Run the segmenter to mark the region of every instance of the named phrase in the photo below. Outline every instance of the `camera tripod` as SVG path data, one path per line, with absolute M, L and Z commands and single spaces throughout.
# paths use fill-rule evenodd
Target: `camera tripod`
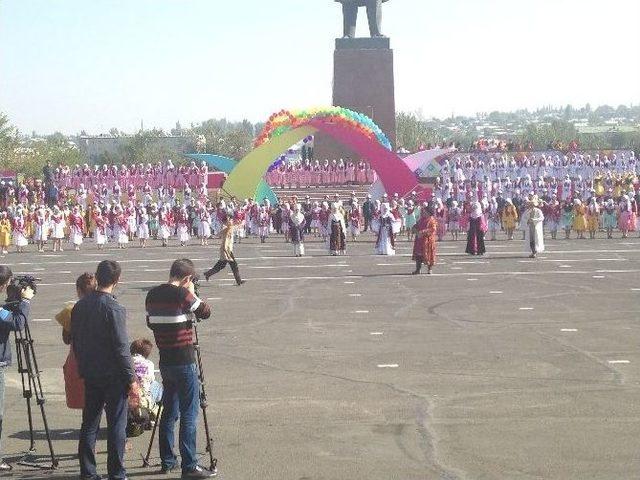
M 16 464 L 32 468 L 52 470 L 58 468 L 58 460 L 55 455 L 45 409 L 45 400 L 36 355 L 28 321 L 16 308 L 11 308 L 14 315 L 22 315 L 24 320 L 24 328 L 21 332 L 17 328 L 14 332 L 17 354 L 17 365 L 21 380 L 23 397 L 26 401 L 30 441 L 29 449 Z M 31 399 L 35 397 L 36 403 L 40 408 L 51 464 L 45 465 L 32 460 L 36 450 Z
M 193 346 L 195 350 L 198 369 L 198 377 L 200 385 L 200 390 L 199 394 L 200 402 L 200 406 L 202 411 L 206 437 L 206 451 L 208 452 L 210 462 L 209 467 L 209 471 L 216 472 L 217 460 L 213 455 L 213 441 L 210 430 L 207 413 L 208 401 L 206 391 L 206 386 L 198 337 L 197 323 L 193 323 L 192 326 L 194 331 L 195 341 Z M 153 428 L 146 455 L 143 458 L 143 467 L 147 468 L 151 466 L 149 462 L 154 441 L 163 411 L 164 393 L 163 391 L 163 398 L 160 404 Z

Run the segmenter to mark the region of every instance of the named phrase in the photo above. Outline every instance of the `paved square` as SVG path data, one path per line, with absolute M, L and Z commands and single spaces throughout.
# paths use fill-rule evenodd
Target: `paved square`
M 548 241 L 548 251 L 535 261 L 527 259 L 520 241 L 488 242 L 488 255 L 479 259 L 463 255 L 464 241 L 439 244 L 440 257 L 434 275 L 411 276 L 410 244 L 400 241 L 398 257 L 373 256 L 372 237 L 366 236 L 360 242 L 348 244 L 348 256 L 329 257 L 320 241 L 307 241 L 308 257 L 293 258 L 292 247 L 273 237 L 264 245 L 252 239 L 235 246 L 246 285 L 237 288 L 228 269 L 203 285 L 201 294 L 213 304 L 214 316 L 199 326 L 221 479 L 533 479 L 635 478 L 640 468 L 640 408 L 637 400 L 639 375 L 640 243 L 638 239 Z M 117 297 L 128 308 L 130 337 L 151 336 L 144 323 L 144 298 L 147 288 L 166 279 L 171 260 L 184 256 L 192 258 L 202 271 L 217 258 L 217 241 L 212 247 L 179 247 L 97 251 L 89 244 L 80 253 L 10 255 L 4 259 L 15 272 L 33 272 L 43 280 L 33 306 L 32 327 L 47 398 L 46 407 L 62 467 L 56 472 L 30 472 L 19 467 L 5 478 L 77 478 L 76 443 L 80 414 L 65 407 L 62 367 L 67 351 L 53 317 L 65 301 L 74 299 L 73 281 L 83 271 L 93 271 L 100 258 L 120 259 L 125 273 Z M 25 410 L 14 366 L 10 374 L 3 439 L 8 460 L 13 460 L 28 446 Z M 130 478 L 155 478 L 139 466 L 149 438 L 148 433 L 133 440 L 128 462 Z M 98 442 L 99 473 L 106 474 L 106 443 Z M 39 454 L 46 453 L 46 443 L 38 441 Z

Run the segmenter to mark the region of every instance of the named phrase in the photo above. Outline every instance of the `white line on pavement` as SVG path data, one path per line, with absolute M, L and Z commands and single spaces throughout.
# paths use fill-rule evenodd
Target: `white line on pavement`
M 564 332 L 577 332 L 578 330 L 574 328 L 563 328 L 559 331 Z
M 399 365 L 397 364 L 377 364 L 378 368 L 398 368 Z
M 628 364 L 631 362 L 628 360 L 609 360 L 608 363 L 611 364 Z
M 383 332 L 370 332 L 370 335 L 375 336 L 379 336 L 383 335 Z

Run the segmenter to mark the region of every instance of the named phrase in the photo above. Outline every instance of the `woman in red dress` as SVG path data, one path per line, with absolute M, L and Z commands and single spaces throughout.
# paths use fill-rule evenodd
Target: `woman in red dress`
M 431 274 L 432 268 L 436 262 L 436 237 L 438 224 L 433 215 L 433 209 L 428 206 L 422 208 L 420 218 L 414 228 L 416 235 L 414 242 L 413 255 L 413 259 L 416 263 L 416 270 L 411 274 L 415 275 L 420 274 L 421 270 L 422 264 L 428 265 L 428 274 Z

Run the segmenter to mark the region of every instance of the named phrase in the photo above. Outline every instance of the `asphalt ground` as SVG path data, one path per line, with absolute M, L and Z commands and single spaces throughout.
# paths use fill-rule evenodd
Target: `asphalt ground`
M 439 262 L 432 275 L 411 276 L 410 243 L 400 241 L 396 257 L 373 256 L 373 238 L 367 234 L 356 243 L 348 243 L 348 256 L 328 257 L 323 244 L 312 238 L 306 243 L 309 256 L 294 259 L 291 246 L 274 236 L 264 245 L 252 239 L 235 246 L 246 285 L 237 288 L 228 269 L 202 286 L 202 295 L 213 305 L 214 317 L 199 326 L 220 479 L 250 479 L 627 479 L 640 477 L 640 405 L 638 401 L 640 373 L 640 239 L 548 240 L 548 251 L 535 260 L 528 259 L 521 240 L 489 242 L 485 257 L 464 256 L 465 241 L 439 243 Z M 218 240 L 211 246 L 133 248 L 100 252 L 88 243 L 81 252 L 9 254 L 4 260 L 16 272 L 31 272 L 43 279 L 33 303 L 31 325 L 47 400 L 46 409 L 61 467 L 56 472 L 38 472 L 19 467 L 5 478 L 78 478 L 75 455 L 80 414 L 65 407 L 62 367 L 67 351 L 60 338 L 60 327 L 52 319 L 64 302 L 74 299 L 74 279 L 104 258 L 120 260 L 125 271 L 116 295 L 127 308 L 130 337 L 151 336 L 145 325 L 143 306 L 146 289 L 165 280 L 172 260 L 189 256 L 202 271 L 217 259 Z M 15 368 L 9 373 L 3 441 L 6 458 L 13 462 L 28 445 L 25 409 Z M 127 459 L 130 478 L 168 478 L 139 467 L 150 435 L 134 438 Z M 99 472 L 107 475 L 104 434 L 98 445 Z M 47 459 L 38 415 L 38 454 Z M 203 428 L 199 428 L 198 449 L 204 453 Z M 158 463 L 156 447 L 151 462 Z

